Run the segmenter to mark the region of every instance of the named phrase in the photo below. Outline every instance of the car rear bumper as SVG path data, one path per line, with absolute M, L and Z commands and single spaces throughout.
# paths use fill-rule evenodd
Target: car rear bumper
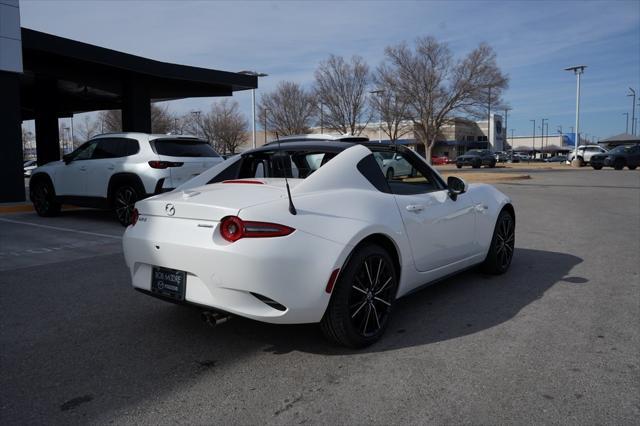
M 329 278 L 333 270 L 342 266 L 346 252 L 345 246 L 298 230 L 285 237 L 269 238 L 245 238 L 230 244 L 222 239 L 218 231 L 218 222 L 148 216 L 143 216 L 135 226 L 127 228 L 123 240 L 125 258 L 130 271 L 133 287 L 150 293 L 152 268 L 157 266 L 186 272 L 186 286 L 184 302 L 223 311 L 253 319 L 273 323 L 311 323 L 320 321 L 328 304 L 330 296 L 325 290 Z M 283 305 L 277 310 L 271 302 L 265 302 L 265 298 Z

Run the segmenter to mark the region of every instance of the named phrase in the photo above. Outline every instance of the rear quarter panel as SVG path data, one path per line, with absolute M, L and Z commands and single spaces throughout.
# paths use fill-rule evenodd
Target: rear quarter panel
M 511 204 L 511 199 L 506 195 L 491 185 L 485 184 L 470 184 L 467 195 L 472 197 L 476 204 L 481 204 L 483 208 L 483 212 L 477 211 L 476 228 L 476 238 L 479 245 L 484 252 L 488 252 L 498 215 L 505 205 Z

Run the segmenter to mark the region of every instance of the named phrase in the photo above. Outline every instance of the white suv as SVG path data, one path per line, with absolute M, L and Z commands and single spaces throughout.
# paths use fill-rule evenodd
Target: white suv
M 171 190 L 223 160 L 207 142 L 192 136 L 156 135 L 141 133 L 111 133 L 97 136 L 83 144 L 71 153 L 64 156 L 62 161 L 55 161 L 33 170 L 30 182 L 30 196 L 37 213 L 42 216 L 53 216 L 59 213 L 62 203 L 91 207 L 113 209 L 121 224 L 128 225 L 133 207 L 137 200 L 159 193 Z
M 600 146 L 596 145 L 582 145 L 578 147 L 577 158 L 583 163 L 589 163 L 592 156 L 598 154 L 606 153 L 608 151 Z M 572 162 L 574 155 L 574 150 L 571 150 L 567 157 L 567 161 Z

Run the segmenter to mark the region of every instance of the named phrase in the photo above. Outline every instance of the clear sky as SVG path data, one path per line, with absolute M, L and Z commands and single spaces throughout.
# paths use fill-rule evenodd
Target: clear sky
M 281 80 L 292 80 L 309 86 L 313 81 L 313 73 L 318 63 L 332 53 L 345 56 L 360 55 L 373 67 L 383 59 L 385 46 L 413 40 L 419 36 L 432 35 L 449 43 L 455 55 L 461 56 L 482 41 L 488 42 L 497 51 L 499 64 L 512 80 L 504 98 L 511 106 L 508 127 L 518 135 L 532 133 L 532 119 L 548 118 L 550 134 L 561 124 L 566 132 L 575 123 L 575 77 L 562 68 L 579 64 L 589 65 L 583 77 L 581 128 L 583 134 L 604 138 L 625 131 L 625 112 L 631 112 L 631 98 L 626 96 L 630 85 L 640 94 L 640 1 L 504 1 L 500 2 L 428 1 L 279 2 L 151 1 L 46 1 L 20 0 L 22 26 L 162 61 L 233 71 L 252 69 L 271 75 L 260 80 L 260 91 L 271 90 Z M 191 99 L 170 103 L 170 109 L 178 113 L 209 108 L 212 99 Z M 248 115 L 251 109 L 250 92 L 240 92 L 234 96 Z

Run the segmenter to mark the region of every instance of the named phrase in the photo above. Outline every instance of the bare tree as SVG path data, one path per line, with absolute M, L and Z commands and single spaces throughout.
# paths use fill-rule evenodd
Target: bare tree
M 153 133 L 164 133 L 175 132 L 175 116 L 168 111 L 168 104 L 163 107 L 154 104 L 150 104 L 152 134 Z M 98 125 L 101 132 L 119 132 L 123 131 L 122 124 L 122 117 L 121 110 L 109 110 L 105 111 L 101 111 L 98 118 Z
M 317 109 L 314 95 L 308 92 L 297 83 L 287 81 L 283 81 L 279 83 L 274 92 L 263 95 L 260 102 L 258 115 L 264 117 L 266 113 L 267 126 L 270 130 L 284 136 L 297 134 L 308 133 Z
M 492 100 L 497 99 L 508 86 L 508 77 L 502 73 L 497 65 L 495 52 L 489 45 L 482 43 L 462 59 L 455 61 L 447 44 L 437 41 L 434 37 L 417 38 L 414 49 L 409 48 L 406 43 L 386 48 L 386 62 L 397 77 L 398 93 L 405 94 L 414 125 L 414 129 L 418 138 L 424 145 L 427 161 L 431 159 L 431 152 L 442 126 L 452 118 L 454 113 L 473 115 L 477 115 L 486 110 L 490 88 Z
M 327 127 L 343 133 L 358 135 L 364 130 L 370 118 L 367 106 L 367 89 L 369 82 L 369 68 L 365 61 L 359 56 L 353 56 L 348 64 L 341 56 L 332 55 L 325 61 L 321 62 L 315 73 L 316 92 L 318 100 L 327 110 L 324 116 L 324 121 Z
M 212 105 L 211 115 L 212 127 L 214 131 L 214 137 L 223 152 L 234 154 L 240 145 L 246 142 L 248 126 L 247 120 L 240 111 L 238 102 L 225 99 Z
M 83 119 L 79 123 L 74 130 L 74 146 L 76 146 L 78 142 L 82 143 L 92 138 L 100 133 L 100 123 L 96 120 L 92 119 L 89 115 L 84 115 Z
M 158 133 L 163 134 L 172 132 L 174 128 L 174 117 L 168 110 L 168 104 L 162 107 L 155 104 L 151 104 L 151 121 L 152 133 Z
M 413 130 L 413 126 L 407 125 L 409 118 L 409 105 L 406 97 L 400 90 L 397 77 L 391 68 L 385 64 L 381 64 L 374 73 L 372 79 L 374 85 L 378 93 L 374 93 L 370 101 L 372 105 L 372 109 L 376 111 L 381 122 L 381 130 L 388 136 L 391 141 L 396 141 Z

